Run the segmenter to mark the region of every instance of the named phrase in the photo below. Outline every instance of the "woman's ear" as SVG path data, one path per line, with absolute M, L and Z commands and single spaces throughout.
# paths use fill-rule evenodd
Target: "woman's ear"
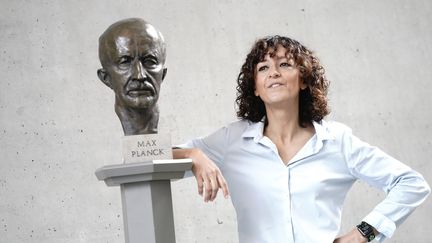
M 308 85 L 306 84 L 302 78 L 301 77 L 300 84 L 300 88 L 301 90 L 305 90 L 306 89 Z

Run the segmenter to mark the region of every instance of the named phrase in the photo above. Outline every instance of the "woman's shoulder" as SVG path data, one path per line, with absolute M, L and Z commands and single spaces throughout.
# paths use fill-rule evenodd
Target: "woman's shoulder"
M 256 123 L 246 120 L 243 119 L 239 120 L 233 121 L 227 124 L 224 128 L 225 129 L 231 134 L 234 135 L 234 134 L 237 136 L 242 134 L 252 126 L 253 126 L 258 123 Z
M 317 123 L 319 127 L 320 125 L 321 127 L 321 129 L 325 132 L 336 138 L 341 138 L 345 135 L 348 134 L 352 134 L 352 130 L 350 127 L 343 123 L 337 121 L 331 120 L 322 120 L 321 122 Z
M 239 139 L 243 137 L 251 137 L 258 136 L 258 134 L 262 134 L 263 126 L 263 122 L 252 122 L 247 120 L 241 119 L 243 120 L 237 120 L 229 123 L 225 126 L 219 130 L 219 131 L 224 133 L 227 138 L 231 141 Z
M 329 129 L 336 130 L 351 130 L 351 128 L 347 125 L 341 122 L 333 120 L 323 120 L 319 123 L 321 123 L 321 125 Z

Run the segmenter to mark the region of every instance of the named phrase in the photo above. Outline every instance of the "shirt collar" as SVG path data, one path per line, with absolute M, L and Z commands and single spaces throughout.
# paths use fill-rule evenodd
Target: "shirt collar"
M 312 122 L 315 129 L 316 135 L 317 135 L 317 139 L 321 141 L 328 140 L 332 140 L 336 137 L 329 132 L 328 122 L 324 121 L 326 120 L 322 120 L 319 122 L 312 121 L 314 122 Z
M 264 121 L 256 122 L 254 122 L 248 121 L 248 125 L 246 129 L 243 133 L 242 136 L 244 138 L 253 138 L 255 142 L 258 142 L 263 136 L 264 125 Z
M 253 138 L 255 142 L 258 142 L 263 136 L 264 125 L 264 121 L 256 122 L 252 122 L 248 121 L 248 126 L 244 132 L 243 131 L 242 137 L 247 138 Z M 318 141 L 331 140 L 336 138 L 329 132 L 328 128 L 328 124 L 326 121 L 322 120 L 321 122 L 316 122 L 314 121 L 312 122 L 314 127 L 317 138 Z

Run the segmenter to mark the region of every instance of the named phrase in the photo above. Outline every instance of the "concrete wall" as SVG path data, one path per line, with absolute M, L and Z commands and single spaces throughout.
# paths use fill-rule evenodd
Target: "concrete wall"
M 432 2 L 428 0 L 302 1 L 199 1 L 123 1 L 53 1 L 0 0 L 0 128 L 0 243 L 38 242 L 51 243 L 66 242 L 117 243 L 124 242 L 119 188 L 108 188 L 94 177 L 94 170 L 106 164 L 120 163 L 122 129 L 113 110 L 113 93 L 97 79 L 96 71 L 99 67 L 97 52 L 97 39 L 104 29 L 113 22 L 126 17 L 143 17 L 164 32 L 168 46 L 168 74 L 162 88 L 160 128 L 171 133 L 175 143 L 206 134 L 235 119 L 234 107 L 235 81 L 239 68 L 254 40 L 264 35 L 277 34 L 292 36 L 316 51 L 327 69 L 328 77 L 332 80 L 330 97 L 333 112 L 330 118 L 343 122 L 352 127 L 356 135 L 386 151 L 422 173 L 432 183 L 432 129 L 431 119 L 432 63 L 431 32 Z M 235 214 L 230 202 L 220 197 L 214 203 L 204 204 L 198 195 L 194 178 L 173 182 L 173 193 L 177 239 L 179 243 L 201 242 L 237 242 Z M 432 206 L 430 197 L 400 228 L 389 242 L 430 242 Z M 346 203 L 343 221 L 343 232 L 355 225 L 384 195 L 361 183 L 357 183 Z

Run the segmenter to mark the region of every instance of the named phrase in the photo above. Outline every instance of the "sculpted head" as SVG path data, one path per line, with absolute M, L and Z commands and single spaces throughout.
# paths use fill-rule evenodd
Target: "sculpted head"
M 157 103 L 159 96 L 161 83 L 165 77 L 167 70 L 165 66 L 166 52 L 166 47 L 162 34 L 149 23 L 139 18 L 132 18 L 119 21 L 108 27 L 99 39 L 99 57 L 102 67 L 97 72 L 99 79 L 115 92 L 115 110 L 122 124 L 125 135 L 131 135 L 153 133 L 157 133 L 157 129 L 159 114 Z
M 165 61 L 166 56 L 165 43 L 162 34 L 150 24 L 141 19 L 134 18 L 119 21 L 111 25 L 99 38 L 99 57 L 102 67 L 98 72 L 98 76 L 101 81 L 115 92 L 116 100 L 116 112 L 118 108 L 117 106 L 129 109 L 143 109 L 147 110 L 154 107 L 159 97 L 160 85 L 166 74 Z

